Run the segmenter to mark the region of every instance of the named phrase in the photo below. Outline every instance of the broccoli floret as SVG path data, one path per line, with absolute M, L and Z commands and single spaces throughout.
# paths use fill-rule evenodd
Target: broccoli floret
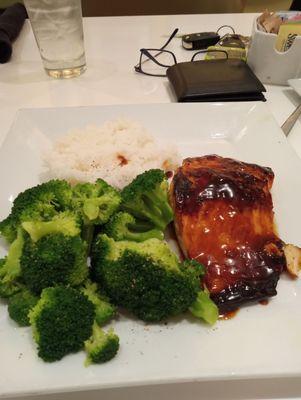
M 94 323 L 92 337 L 85 342 L 85 350 L 87 354 L 85 365 L 87 366 L 93 363 L 103 363 L 108 361 L 112 359 L 117 353 L 119 349 L 119 338 L 114 332 L 112 328 L 108 330 L 108 332 L 103 331 L 96 323 Z
M 2 267 L 0 270 L 0 278 L 3 283 L 11 282 L 17 278 L 20 274 L 20 258 L 22 254 L 24 243 L 24 234 L 20 228 L 18 231 L 17 237 L 11 245 L 8 254 Z
M 94 184 L 90 183 L 82 183 L 78 184 L 73 187 L 73 205 L 74 209 L 81 213 L 85 224 L 93 224 L 97 225 L 106 223 L 119 206 L 121 200 L 118 191 L 101 179 L 98 179 Z
M 110 237 L 117 241 L 124 240 L 130 240 L 140 242 L 144 241 L 151 238 L 156 238 L 163 241 L 164 235 L 162 231 L 158 229 L 153 229 L 149 228 L 145 230 L 145 227 L 134 218 L 133 216 L 126 212 L 118 212 L 111 217 L 109 221 L 104 227 L 104 232 Z
M 16 238 L 11 245 L 9 249 L 8 254 L 5 258 L 1 260 L 0 265 L 0 297 L 4 298 L 9 297 L 20 290 L 20 287 L 17 281 L 21 274 L 20 261 L 24 245 L 24 234 L 22 230 L 18 229 L 17 237 Z
M 105 296 L 100 294 L 96 283 L 92 283 L 92 282 L 88 280 L 82 289 L 82 291 L 94 305 L 96 314 L 95 319 L 96 323 L 101 326 L 111 319 L 116 313 L 116 308 L 114 305 L 110 304 L 109 300 Z
M 141 319 L 147 321 L 159 321 L 170 316 L 186 311 L 197 298 L 200 285 L 200 277 L 203 273 L 203 267 L 194 261 L 188 269 L 188 261 L 182 266 L 176 256 L 163 241 L 156 239 L 150 239 L 140 243 L 127 241 L 115 241 L 104 234 L 99 234 L 93 247 L 92 258 L 92 273 L 95 281 L 99 282 L 114 304 L 125 307 Z
M 36 220 L 23 222 L 22 225 L 23 229 L 30 235 L 31 239 L 35 242 L 42 238 L 44 236 L 52 234 L 56 234 L 60 233 L 69 236 L 76 236 L 81 233 L 80 224 L 80 220 L 78 216 L 70 212 L 62 212 L 53 216 L 52 220 L 46 221 L 42 221 Z
M 71 200 L 72 194 L 71 186 L 66 181 L 60 180 L 52 180 L 28 189 L 18 195 L 14 201 L 10 215 L 0 223 L 0 233 L 11 243 L 16 238 L 17 230 L 21 223 L 26 221 L 47 220 L 52 219 L 54 215 L 69 208 Z
M 157 169 L 151 169 L 139 175 L 127 186 L 121 192 L 122 199 L 121 208 L 138 218 L 144 220 L 149 221 L 156 227 L 161 230 L 164 230 L 169 223 L 173 220 L 173 212 L 168 201 L 168 183 L 164 171 Z
M 16 230 L 15 223 L 14 219 L 11 214 L 8 217 L 1 221 L 0 222 L 0 235 L 5 238 L 8 243 L 12 243 L 15 240 L 16 236 Z
M 51 362 L 59 360 L 68 354 L 81 350 L 84 346 L 84 342 L 91 336 L 93 323 L 95 315 L 94 305 L 90 302 L 86 296 L 79 291 L 72 288 L 59 286 L 52 288 L 47 288 L 42 291 L 41 297 L 37 304 L 29 313 L 29 320 L 33 330 L 33 336 L 38 346 L 38 354 L 44 361 Z
M 218 308 L 215 303 L 211 300 L 208 292 L 204 290 L 198 292 L 197 298 L 193 304 L 189 307 L 189 310 L 194 316 L 203 320 L 209 324 L 212 325 L 217 321 L 219 314 Z
M 45 288 L 60 284 L 64 285 L 77 286 L 81 284 L 88 277 L 88 268 L 86 254 L 86 243 L 78 236 L 68 236 L 61 234 L 53 234 L 41 237 L 37 242 L 33 242 L 29 237 L 26 240 L 20 262 L 21 266 L 22 278 L 26 286 L 33 292 L 39 294 Z
M 28 315 L 29 311 L 36 305 L 39 299 L 38 297 L 25 288 L 23 288 L 20 292 L 15 294 L 9 298 L 8 305 L 8 311 L 10 318 L 14 320 L 19 326 L 30 326 Z
M 101 225 L 106 223 L 110 217 L 119 207 L 121 200 L 119 192 L 111 186 L 107 184 L 104 180 L 98 179 L 94 184 L 90 183 L 82 183 L 78 184 L 73 187 L 73 196 L 72 205 L 73 209 L 81 215 L 83 222 L 82 233 L 82 237 L 87 243 L 89 252 L 93 237 L 95 225 Z
M 0 280 L 0 298 L 8 298 L 21 290 L 21 287 L 18 281 L 14 280 L 12 280 L 9 282 L 3 283 L 1 277 Z M 0 259 L 0 276 L 1 274 L 1 270 L 4 266 L 6 262 L 6 257 L 2 259 Z

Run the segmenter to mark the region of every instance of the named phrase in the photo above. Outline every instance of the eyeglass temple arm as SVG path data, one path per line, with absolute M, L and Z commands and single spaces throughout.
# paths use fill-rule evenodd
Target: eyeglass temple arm
M 172 33 L 171 35 L 165 44 L 160 48 L 157 50 L 164 50 L 171 41 L 176 35 L 177 34 L 179 29 L 177 27 Z M 136 72 L 140 72 L 141 68 L 141 60 L 140 58 L 140 62 L 134 66 L 134 68 Z M 177 63 L 175 56 L 173 54 L 174 62 Z M 157 56 L 161 54 L 161 52 L 159 52 L 155 55 Z M 149 55 L 146 55 L 150 58 L 153 59 L 153 57 L 149 57 Z M 143 49 L 140 50 L 142 54 L 142 51 Z M 160 64 L 159 64 L 157 65 L 162 65 Z M 146 59 L 145 61 L 147 61 Z
M 161 63 L 146 49 L 141 49 L 140 51 L 152 61 L 158 65 L 164 67 L 170 67 L 170 65 L 168 65 Z M 177 64 L 177 61 L 175 56 L 172 52 L 165 50 L 161 52 L 163 53 L 164 52 L 171 54 L 173 58 L 175 64 Z
M 165 49 L 167 46 L 175 36 L 178 32 L 178 30 L 180 29 L 176 28 L 171 35 L 167 41 L 160 49 L 161 50 Z

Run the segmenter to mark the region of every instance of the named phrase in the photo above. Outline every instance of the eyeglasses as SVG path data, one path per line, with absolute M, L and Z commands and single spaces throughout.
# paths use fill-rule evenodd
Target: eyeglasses
M 166 72 L 161 72 L 163 68 L 167 69 L 173 65 L 177 64 L 177 60 L 175 54 L 171 51 L 165 49 L 171 41 L 176 35 L 178 31 L 178 28 L 173 31 L 173 32 L 164 45 L 160 48 L 144 48 L 140 49 L 140 56 L 138 64 L 135 65 L 134 68 L 137 73 L 141 73 L 145 75 L 159 77 L 166 77 Z M 224 50 L 201 50 L 195 53 L 194 53 L 190 61 L 191 62 L 199 60 L 199 55 L 209 52 L 217 53 L 222 53 L 225 55 L 225 59 L 228 59 L 228 53 Z

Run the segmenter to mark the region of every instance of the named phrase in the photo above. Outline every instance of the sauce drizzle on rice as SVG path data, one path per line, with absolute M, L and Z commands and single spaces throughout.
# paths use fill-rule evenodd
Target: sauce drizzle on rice
M 174 170 L 179 165 L 179 156 L 175 145 L 167 141 L 158 141 L 138 122 L 125 119 L 111 120 L 100 126 L 89 126 L 81 130 L 74 130 L 69 132 L 55 141 L 52 148 L 44 157 L 44 162 L 47 179 L 55 178 L 65 179 L 71 183 L 84 182 L 93 182 L 100 177 L 113 186 L 121 189 L 129 183 L 139 174 L 149 169 L 158 168 L 168 171 Z
M 117 158 L 120 162 L 120 164 L 118 165 L 122 166 L 127 165 L 129 161 L 130 160 L 128 160 L 122 155 L 118 154 L 117 157 Z

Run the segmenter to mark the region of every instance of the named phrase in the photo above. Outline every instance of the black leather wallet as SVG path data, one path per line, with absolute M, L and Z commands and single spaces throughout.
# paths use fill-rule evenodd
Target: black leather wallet
M 223 60 L 219 59 L 217 60 L 205 60 L 179 63 L 172 66 L 167 69 L 167 76 L 174 90 L 178 102 L 194 102 L 227 101 L 244 101 L 259 100 L 264 101 L 266 100 L 262 92 L 267 91 L 250 68 L 244 61 L 235 59 L 227 59 Z

